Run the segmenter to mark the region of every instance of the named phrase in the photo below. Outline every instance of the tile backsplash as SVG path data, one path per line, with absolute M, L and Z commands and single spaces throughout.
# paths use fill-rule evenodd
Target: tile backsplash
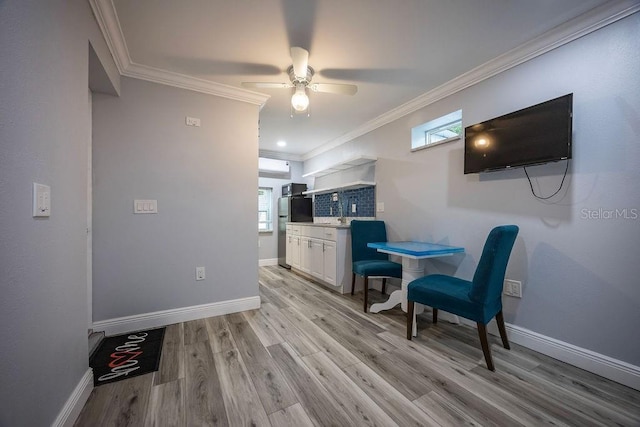
M 333 193 L 315 194 L 314 205 L 314 217 L 340 217 L 341 215 L 347 217 L 375 217 L 375 186 L 368 186 L 363 188 L 334 192 L 338 194 L 338 201 L 333 201 Z M 357 205 L 355 214 L 351 210 L 353 204 Z M 340 209 L 340 204 L 342 204 L 342 212 Z

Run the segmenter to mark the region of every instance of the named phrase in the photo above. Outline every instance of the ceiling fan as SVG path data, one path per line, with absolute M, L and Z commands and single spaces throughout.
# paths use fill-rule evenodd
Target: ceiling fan
M 291 101 L 292 108 L 299 112 L 305 111 L 309 105 L 309 99 L 306 90 L 309 89 L 316 92 L 352 95 L 356 94 L 358 89 L 356 85 L 348 84 L 322 83 L 311 83 L 314 72 L 313 68 L 308 66 L 308 60 L 309 52 L 303 48 L 299 47 L 291 47 L 291 52 L 292 64 L 287 70 L 290 79 L 290 83 L 259 82 L 243 82 L 241 86 L 249 88 L 295 88 Z

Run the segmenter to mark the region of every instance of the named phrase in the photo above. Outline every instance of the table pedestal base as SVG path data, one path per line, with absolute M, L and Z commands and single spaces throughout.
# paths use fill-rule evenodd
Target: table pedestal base
M 401 289 L 391 293 L 389 299 L 382 303 L 372 304 L 369 310 L 372 313 L 377 313 L 384 310 L 388 310 L 400 304 L 403 311 L 407 313 L 407 287 L 409 283 L 425 275 L 425 258 L 418 259 L 406 257 L 402 257 L 402 278 Z M 439 318 L 453 323 L 458 324 L 459 320 L 458 316 L 446 312 L 440 311 Z M 416 303 L 414 311 L 413 330 L 413 336 L 417 336 L 417 331 L 415 315 L 422 313 L 424 310 L 424 305 Z

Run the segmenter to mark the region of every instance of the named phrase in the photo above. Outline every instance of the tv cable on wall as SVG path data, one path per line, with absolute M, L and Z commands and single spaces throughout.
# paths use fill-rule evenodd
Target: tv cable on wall
M 541 200 L 549 200 L 560 192 L 562 188 L 567 175 L 569 164 L 569 159 L 567 159 L 566 162 L 566 167 L 559 187 L 554 193 L 549 196 L 540 196 L 536 194 L 533 188 L 532 182 L 527 171 L 526 167 L 527 166 L 523 167 L 524 171 L 529 183 L 532 194 L 537 198 Z

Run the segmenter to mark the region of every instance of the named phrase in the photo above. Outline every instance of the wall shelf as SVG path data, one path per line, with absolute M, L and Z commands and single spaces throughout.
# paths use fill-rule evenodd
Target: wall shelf
M 370 186 L 375 186 L 376 184 L 375 182 L 365 181 L 356 181 L 329 188 L 324 188 L 311 190 L 303 192 L 302 194 L 307 195 L 318 194 L 329 193 L 337 191 L 341 191 L 362 188 Z
M 320 177 L 343 170 L 362 165 L 375 162 L 377 159 L 377 157 L 365 156 L 359 156 L 342 161 L 324 168 L 301 175 L 303 178 L 310 177 Z

